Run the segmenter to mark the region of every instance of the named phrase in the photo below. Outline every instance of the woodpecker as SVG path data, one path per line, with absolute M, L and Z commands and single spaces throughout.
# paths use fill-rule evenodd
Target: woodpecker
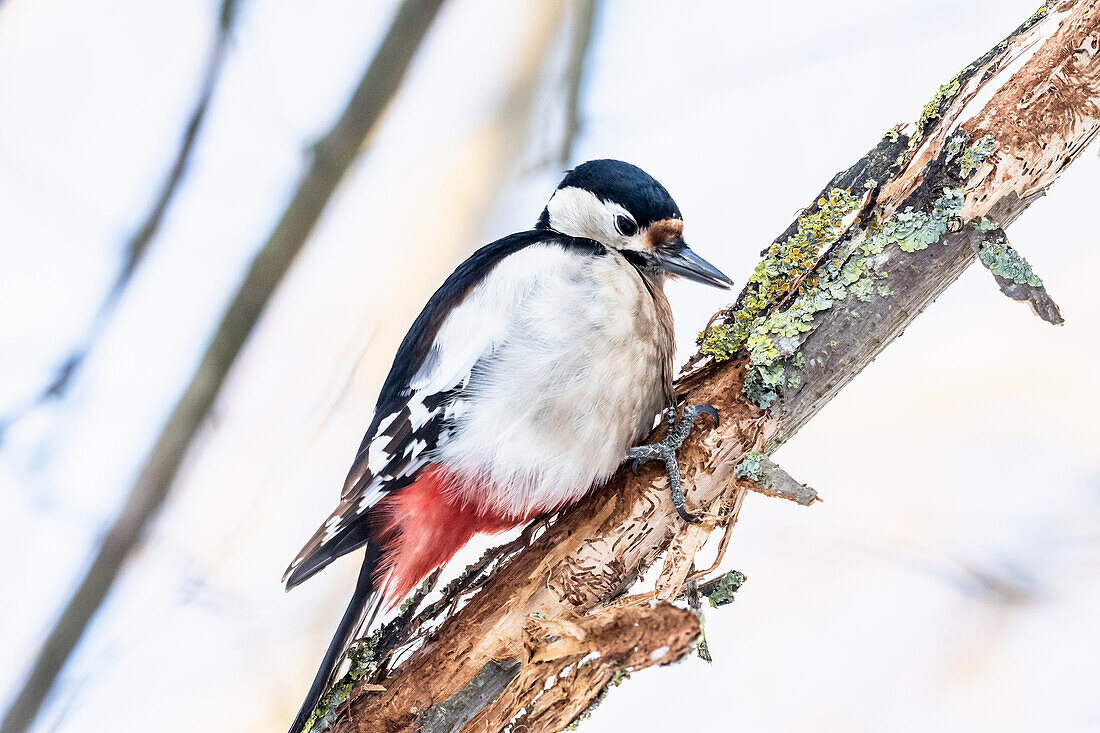
M 728 289 L 733 281 L 686 246 L 680 209 L 664 187 L 639 167 L 606 158 L 585 163 L 566 173 L 532 230 L 512 234 L 479 249 L 450 275 L 428 302 L 401 343 L 376 403 L 374 414 L 345 481 L 339 504 L 289 566 L 283 579 L 289 591 L 341 556 L 366 547 L 355 591 L 290 733 L 300 730 L 318 702 L 352 638 L 373 603 L 393 609 L 427 574 L 448 561 L 475 533 L 503 531 L 574 503 L 610 478 L 624 461 L 665 460 L 676 510 L 688 521 L 674 455 L 700 411 L 718 417 L 710 406 L 689 407 L 675 420 L 673 381 L 673 317 L 662 287 L 670 275 Z M 651 430 L 661 411 L 667 411 L 670 431 L 662 443 L 631 448 Z

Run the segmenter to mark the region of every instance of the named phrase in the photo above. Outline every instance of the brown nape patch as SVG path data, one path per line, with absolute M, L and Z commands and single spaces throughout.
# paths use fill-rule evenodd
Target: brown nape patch
M 652 249 L 656 249 L 666 245 L 670 242 L 681 237 L 683 232 L 683 221 L 679 219 L 663 219 L 653 223 L 646 229 L 645 240 L 647 248 Z

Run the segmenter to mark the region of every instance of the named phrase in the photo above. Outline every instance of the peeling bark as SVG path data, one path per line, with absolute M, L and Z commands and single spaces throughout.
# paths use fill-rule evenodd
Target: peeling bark
M 750 449 L 768 454 L 794 434 L 973 262 L 982 218 L 1005 228 L 1060 175 L 1100 129 L 1100 0 L 1068 0 L 1045 8 L 943 87 L 916 125 L 891 131 L 869 154 L 834 179 L 776 242 L 824 227 L 831 231 L 807 269 L 791 273 L 781 290 L 750 315 L 755 341 L 733 347 L 725 357 L 700 354 L 690 360 L 677 386 L 688 404 L 709 403 L 721 410 L 721 426 L 695 429 L 678 456 L 690 511 L 708 511 L 707 531 L 734 520 L 747 487 L 735 479 L 736 465 Z M 623 470 L 608 485 L 563 513 L 499 566 L 476 588 L 453 588 L 451 599 L 466 601 L 457 612 L 429 614 L 421 620 L 422 645 L 378 679 L 385 692 L 355 692 L 335 723 L 335 731 L 416 730 L 419 713 L 456 698 L 493 660 L 521 660 L 521 670 L 490 703 L 475 710 L 461 730 L 519 730 L 509 722 L 523 720 L 523 731 L 556 731 L 603 689 L 598 678 L 570 681 L 567 695 L 555 694 L 558 676 L 582 650 L 623 650 L 624 639 L 639 650 L 685 650 L 689 624 L 654 614 L 671 614 L 669 606 L 639 606 L 627 598 L 608 606 L 669 549 L 659 591 L 661 597 L 675 598 L 705 534 L 676 518 L 660 468 L 648 465 L 636 477 Z M 715 327 L 734 324 L 760 290 L 746 289 L 734 307 L 715 316 Z M 766 367 L 775 378 L 766 410 L 759 406 L 761 393 L 742 389 Z M 831 287 L 824 305 L 806 308 L 808 293 Z M 633 612 L 646 622 L 629 628 L 618 622 Z M 839 200 L 844 205 L 836 217 L 826 213 Z
M 664 603 L 656 606 L 610 609 L 585 616 L 574 621 L 533 619 L 525 625 L 523 633 L 523 655 L 518 675 L 496 700 L 461 729 L 499 731 L 509 726 L 517 730 L 560 730 L 585 711 L 589 704 L 618 676 L 656 665 L 664 665 L 678 660 L 689 652 L 691 644 L 702 632 L 696 613 Z M 517 712 L 511 690 L 535 690 L 534 696 Z

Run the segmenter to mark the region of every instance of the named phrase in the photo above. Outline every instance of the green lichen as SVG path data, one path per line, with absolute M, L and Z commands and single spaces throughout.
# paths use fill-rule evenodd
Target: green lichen
M 862 277 L 853 284 L 850 290 L 857 300 L 864 302 L 870 301 L 873 296 L 875 291 L 874 286 L 873 279 L 869 277 Z
M 860 252 L 844 261 L 837 276 L 835 285 L 851 285 L 857 282 L 863 273 L 866 262 L 866 256 Z M 830 288 L 830 293 L 835 299 L 843 299 L 843 291 L 834 291 Z
M 430 578 L 425 578 L 415 592 L 402 602 L 399 608 L 398 615 L 403 615 L 414 605 L 419 603 L 432 589 L 432 583 Z
M 321 699 L 302 729 L 302 733 L 308 733 L 323 719 L 334 714 L 337 707 L 347 700 L 352 689 L 358 681 L 374 673 L 377 669 L 378 662 L 373 656 L 382 631 L 381 627 L 363 642 L 353 647 L 348 653 L 347 657 L 351 664 L 348 671 Z
M 733 601 L 735 592 L 742 586 L 746 579 L 743 574 L 735 570 L 731 570 L 722 576 L 715 588 L 707 597 L 711 606 L 715 608 L 729 604 Z
M 960 159 L 959 163 L 961 174 L 965 177 L 982 165 L 988 156 L 997 147 L 997 143 L 994 137 L 990 134 L 977 141 L 974 145 L 967 149 Z
M 974 230 L 981 232 L 987 232 L 997 228 L 999 226 L 994 222 L 983 216 L 973 224 Z
M 783 385 L 784 367 L 779 365 L 763 365 L 752 369 L 747 373 L 742 392 L 752 403 L 763 409 L 768 409 L 778 399 L 778 388 Z
M 843 218 L 859 208 L 861 202 L 846 189 L 834 189 L 818 200 L 814 211 L 798 218 L 796 233 L 781 242 L 775 242 L 770 246 L 749 280 L 744 298 L 726 323 L 713 326 L 700 336 L 700 352 L 721 361 L 731 358 L 750 338 L 754 321 L 762 312 L 787 293 L 792 283 L 807 273 L 816 261 L 822 249 L 836 241 L 843 233 Z
M 947 141 L 945 147 L 946 157 L 945 159 L 947 163 L 952 162 L 963 150 L 970 140 L 969 134 L 963 130 L 959 130 L 956 134 L 952 135 Z
M 1021 30 L 1026 30 L 1032 27 L 1037 23 L 1048 15 L 1050 10 L 1055 3 L 1055 0 L 1046 0 L 1038 9 L 1023 25 Z
M 737 354 L 745 340 L 744 329 L 725 324 L 713 324 L 699 336 L 699 352 L 710 356 L 717 362 L 726 361 Z
M 953 99 L 961 87 L 960 80 L 962 73 L 961 71 L 939 88 L 935 96 L 925 105 L 917 122 L 918 130 L 923 130 L 926 125 L 941 114 L 943 106 Z
M 761 462 L 764 456 L 760 453 L 755 451 L 750 451 L 745 453 L 742 459 L 735 468 L 735 477 L 740 478 L 747 478 L 755 482 L 759 480 L 762 467 Z
M 1006 242 L 1002 241 L 987 241 L 982 243 L 978 253 L 979 259 L 993 274 L 1019 284 L 1025 284 L 1035 287 L 1041 287 L 1044 283 L 1033 271 L 1030 265 L 1025 258 Z
M 783 340 L 795 339 L 814 328 L 816 314 L 847 298 L 849 294 L 861 302 L 893 294 L 888 285 L 875 283 L 883 277 L 870 262 L 892 244 L 909 253 L 921 250 L 940 240 L 963 209 L 963 196 L 959 190 L 945 188 L 928 211 L 915 211 L 912 206 L 881 223 L 874 219 L 864 224 L 855 218 L 856 235 L 862 235 L 855 247 L 836 247 L 818 263 L 820 249 L 837 241 L 844 232 L 843 219 L 861 204 L 846 190 L 834 189 L 829 196 L 818 201 L 818 211 L 798 220 L 798 232 L 781 243 L 774 243 L 756 269 L 740 305 L 723 323 L 712 327 L 700 337 L 701 352 L 721 362 L 746 349 L 749 361 L 742 390 L 747 399 L 764 410 L 775 404 L 781 388 L 798 389 L 803 383 L 801 375 L 785 370 Z M 799 285 L 791 304 L 782 311 L 765 314 L 769 307 L 788 296 L 788 290 L 796 281 Z M 797 369 L 804 365 L 804 359 L 790 365 Z
M 971 64 L 952 77 L 947 83 L 940 87 L 935 96 L 923 108 L 920 116 L 916 123 L 916 131 L 911 138 L 905 152 L 899 156 L 898 163 L 902 164 L 908 161 L 923 139 L 926 128 L 934 120 L 940 117 L 946 107 L 961 90 L 962 78 L 975 67 Z M 1049 0 L 1040 6 L 1036 12 L 1019 28 L 1018 32 L 1026 31 L 1046 17 L 1054 4 L 1054 0 Z M 999 52 L 1008 47 L 1008 40 L 999 43 L 995 49 Z M 964 170 L 964 175 L 970 171 Z
M 802 352 L 796 352 L 791 359 L 791 365 L 796 368 L 800 369 L 804 367 L 806 362 L 804 356 Z
M 918 251 L 940 240 L 947 230 L 951 219 L 961 212 L 964 198 L 959 190 L 944 188 L 942 194 L 933 204 L 930 212 L 913 211 L 911 207 L 881 225 L 868 225 L 868 231 L 874 231 L 862 240 L 854 253 L 840 247 L 804 282 L 791 306 L 785 310 L 771 315 L 761 323 L 753 323 L 748 340 L 750 363 L 743 389 L 745 396 L 760 408 L 768 409 L 778 397 L 778 389 L 784 386 L 795 388 L 801 385 L 801 377 L 794 385 L 784 382 L 785 371 L 779 361 L 780 351 L 772 338 L 790 338 L 812 330 L 817 313 L 828 309 L 851 294 L 862 302 L 870 301 L 877 292 L 880 297 L 887 297 L 890 293 L 888 286 L 875 287 L 875 280 L 880 276 L 867 266 L 869 259 L 893 243 L 906 252 Z
M 745 345 L 749 352 L 752 363 L 757 364 L 770 364 L 777 357 L 779 353 L 770 338 L 764 335 L 754 335 L 749 337 Z
M 701 632 L 699 636 L 690 643 L 689 650 L 689 654 L 693 654 L 707 662 L 713 662 L 713 658 L 709 650 L 709 645 L 706 638 L 705 632 Z M 701 611 L 696 611 L 702 629 L 704 623 L 704 617 Z
M 915 211 L 909 206 L 905 212 L 897 214 L 889 221 L 885 223 L 866 245 L 868 252 L 880 252 L 889 244 L 896 244 L 899 248 L 908 253 L 925 249 L 931 244 L 938 242 L 947 231 L 950 219 L 961 214 L 964 199 L 961 191 L 944 187 L 943 194 L 934 203 L 932 211 L 928 213 Z
M 916 131 L 910 139 L 906 150 L 899 158 L 899 163 L 906 161 L 918 147 L 924 136 L 925 129 L 935 119 L 939 118 L 944 109 L 961 89 L 961 76 L 969 71 L 970 66 L 955 75 L 945 84 L 940 87 L 934 97 L 923 108 L 920 116 L 916 123 Z

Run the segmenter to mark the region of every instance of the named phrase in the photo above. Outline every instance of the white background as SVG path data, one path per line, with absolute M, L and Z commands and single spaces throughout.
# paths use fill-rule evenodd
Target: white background
M 645 671 L 614 691 L 581 730 L 924 731 L 1100 730 L 1096 653 L 1100 645 L 1100 457 L 1095 382 L 1100 314 L 1093 281 L 1100 163 L 1091 150 L 1009 232 L 1061 306 L 1067 325 L 1055 329 L 1000 295 L 988 272 L 973 268 L 776 457 L 826 498 L 812 509 L 749 496 L 726 561 L 750 577 L 733 605 L 706 614 L 713 661 Z M 523 74 L 540 32 L 561 20 L 557 3 L 452 0 L 445 7 L 371 147 L 351 171 L 253 336 L 152 532 L 66 669 L 37 730 L 282 731 L 296 709 L 350 592 L 356 561 L 346 560 L 287 596 L 278 582 L 283 568 L 332 506 L 397 343 L 430 292 L 474 247 L 533 223 L 561 171 L 552 160 L 561 126 L 562 38 L 532 81 Z M 66 400 L 33 412 L 9 431 L 0 450 L 0 546 L 6 590 L 0 626 L 0 692 L 8 699 L 192 371 L 234 287 L 289 196 L 309 146 L 337 115 L 390 19 L 394 2 L 244 0 L 231 55 L 187 178 L 152 249 Z M 939 85 L 1026 19 L 1037 0 L 905 0 L 664 3 L 617 0 L 601 4 L 583 97 L 584 125 L 574 158 L 617 157 L 637 163 L 661 180 L 681 204 L 692 247 L 741 282 L 759 253 L 837 170 L 847 167 L 895 123 L 912 120 Z M 6 0 L 0 8 L 0 414 L 16 409 L 41 388 L 85 331 L 172 156 L 204 67 L 218 3 L 198 0 Z M 670 286 L 683 356 L 707 318 L 730 295 L 685 283 Z M 538 89 L 533 114 L 517 114 L 523 89 Z

